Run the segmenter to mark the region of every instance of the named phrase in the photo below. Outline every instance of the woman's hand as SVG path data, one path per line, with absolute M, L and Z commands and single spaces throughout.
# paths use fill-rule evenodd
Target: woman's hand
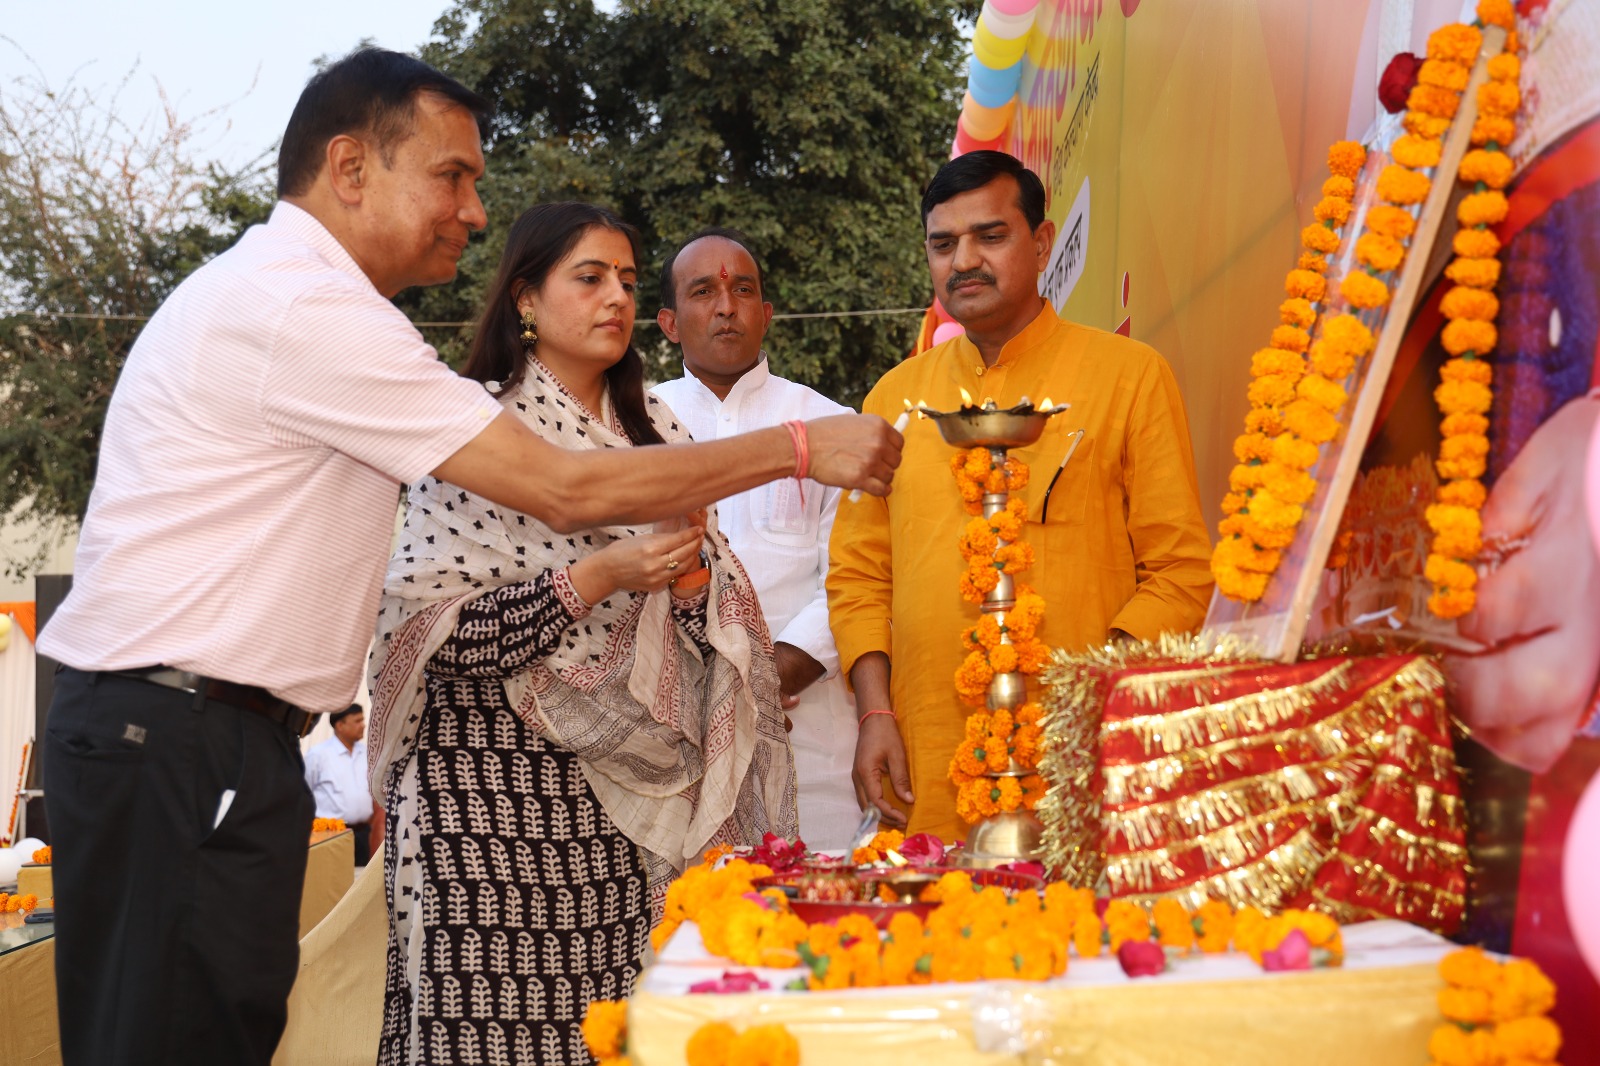
M 573 564 L 569 569 L 569 576 L 578 595 L 591 604 L 596 604 L 619 589 L 643 592 L 653 592 L 667 587 L 668 582 L 680 574 L 696 569 L 704 531 L 703 526 L 691 525 L 675 532 L 643 534 L 619 540 Z

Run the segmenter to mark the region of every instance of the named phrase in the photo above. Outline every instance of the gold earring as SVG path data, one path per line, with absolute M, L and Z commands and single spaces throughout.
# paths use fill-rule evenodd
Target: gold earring
M 522 331 L 520 337 L 524 351 L 531 352 L 535 349 L 538 339 L 536 319 L 532 311 L 523 311 L 521 317 Z

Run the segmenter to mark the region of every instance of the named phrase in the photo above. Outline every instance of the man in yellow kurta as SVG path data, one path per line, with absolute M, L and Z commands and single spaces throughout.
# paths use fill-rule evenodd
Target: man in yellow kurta
M 909 400 L 947 411 L 960 405 L 960 389 L 1008 408 L 1025 397 L 1071 404 L 1070 410 L 1050 420 L 1040 441 L 1010 453 L 1030 467 L 1024 540 L 1035 548 L 1034 566 L 1017 578 L 1041 592 L 1047 605 L 1038 636 L 1049 646 L 1075 650 L 1106 641 L 1193 630 L 1202 621 L 1211 591 L 1208 536 L 1202 519 L 1185 410 L 1171 370 L 1158 353 L 1140 342 L 1060 320 L 1036 288 L 1054 237 L 1039 178 L 1004 152 L 971 152 L 945 164 L 930 184 L 921 205 L 934 290 L 965 333 L 885 373 L 866 399 L 863 410 L 894 420 Z M 956 544 L 967 519 L 949 461 L 954 453 L 931 421 L 912 422 L 906 430 L 902 464 L 891 496 L 842 504 L 832 535 L 828 584 L 831 628 L 856 696 L 860 727 L 853 771 L 859 802 L 879 805 L 887 822 L 952 840 L 966 837 L 947 771 L 970 709 L 957 698 L 953 677 L 964 655 L 961 634 L 980 614 L 957 590 L 965 565 Z M 1078 429 L 1083 438 L 1061 468 Z

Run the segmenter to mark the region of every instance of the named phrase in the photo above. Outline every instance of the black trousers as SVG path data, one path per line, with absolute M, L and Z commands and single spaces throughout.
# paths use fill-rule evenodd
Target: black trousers
M 59 672 L 46 729 L 45 797 L 52 837 L 56 910 L 56 973 L 64 1066 L 135 1066 L 194 1063 L 267 1066 L 286 1023 L 287 1000 L 298 966 L 298 918 L 314 804 L 307 788 L 298 743 L 284 728 L 257 714 L 138 680 L 66 669 Z M 235 795 L 219 823 L 219 806 L 227 790 Z

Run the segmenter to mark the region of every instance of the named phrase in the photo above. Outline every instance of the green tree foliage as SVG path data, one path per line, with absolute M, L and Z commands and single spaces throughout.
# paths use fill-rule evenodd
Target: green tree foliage
M 190 147 L 196 131 L 170 111 L 138 128 L 117 117 L 114 94 L 102 104 L 97 93 L 75 84 L 53 91 L 36 78 L 24 77 L 0 84 L 0 519 L 40 521 L 48 530 L 78 521 L 86 509 L 104 416 L 115 378 L 143 323 L 175 285 L 259 217 L 264 202 L 249 181 L 195 164 Z
M 921 307 L 931 300 L 917 207 L 922 186 L 949 151 L 967 46 L 960 26 L 975 15 L 975 4 L 946 0 L 624 0 L 613 13 L 599 11 L 590 0 L 460 0 L 440 21 L 423 57 L 496 100 L 499 110 L 488 136 L 489 175 L 483 185 L 491 229 L 468 253 L 457 285 L 402 297 L 418 321 L 470 320 L 499 250 L 498 234 L 529 204 L 555 198 L 588 198 L 615 208 L 644 232 L 650 265 L 640 294 L 640 349 L 654 350 L 663 374 L 676 374 L 676 355 L 654 333 L 655 269 L 673 244 L 704 225 L 730 225 L 745 231 L 764 255 L 769 296 L 779 313 Z M 777 321 L 767 340 L 777 370 L 852 404 L 910 348 L 920 321 L 909 315 Z M 450 355 L 460 352 L 468 330 L 434 338 Z

